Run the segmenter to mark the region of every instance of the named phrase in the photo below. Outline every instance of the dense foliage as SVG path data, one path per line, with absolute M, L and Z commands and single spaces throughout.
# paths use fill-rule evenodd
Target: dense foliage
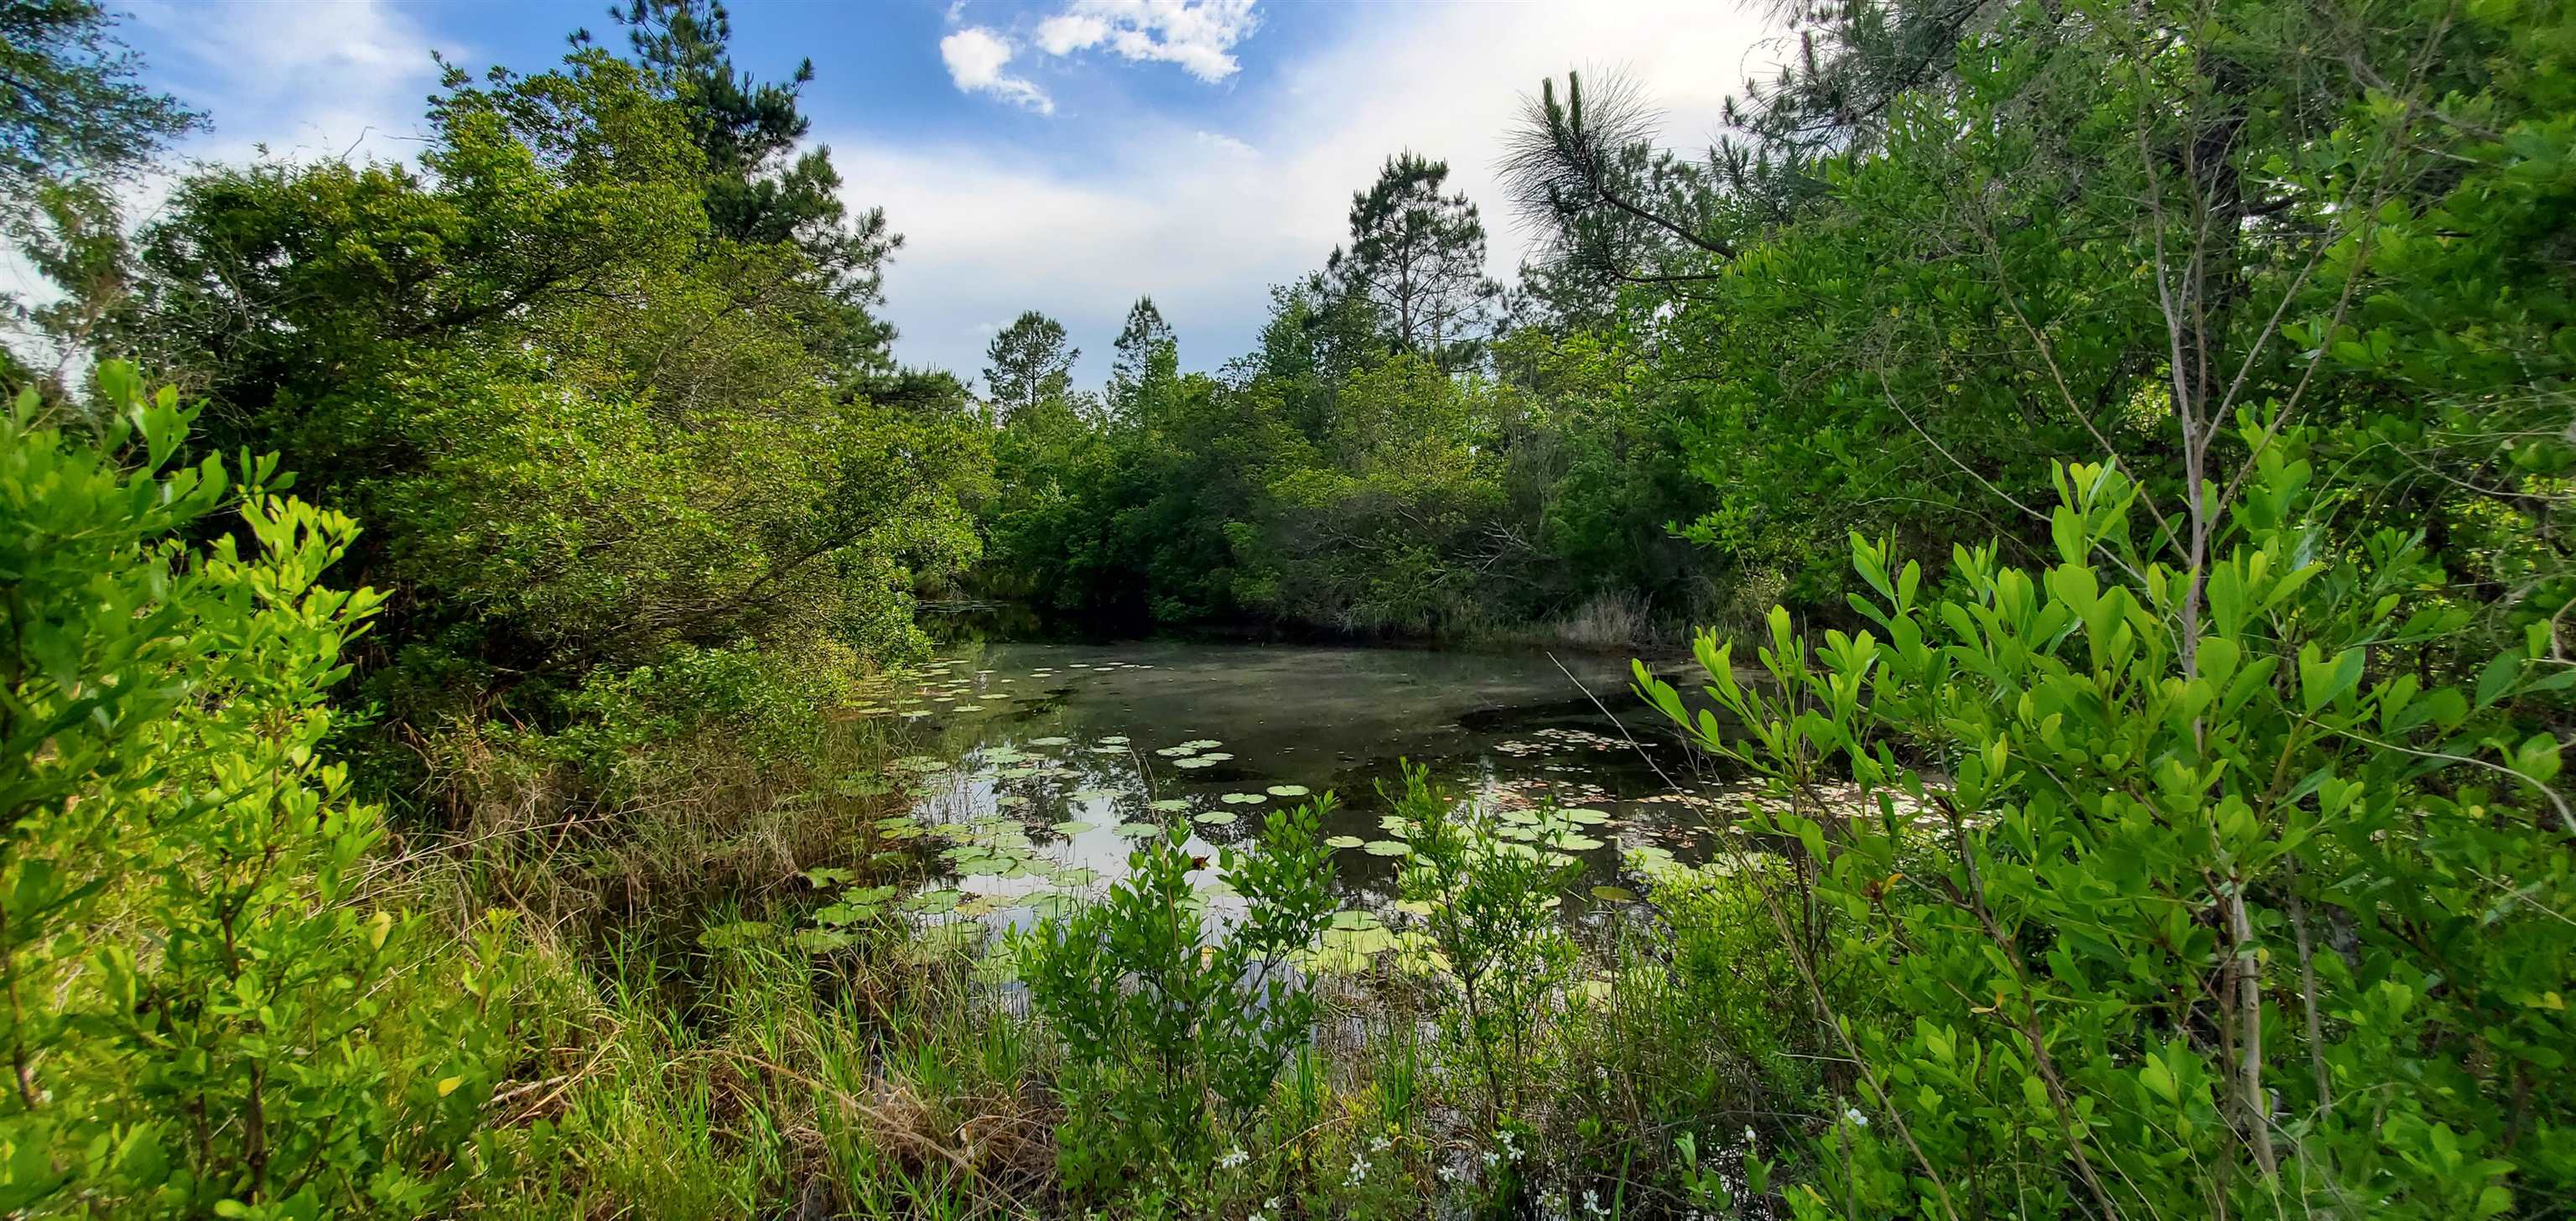
M 613 12 L 629 55 L 580 36 L 552 71 L 446 76 L 418 161 L 201 166 L 135 231 L 105 189 L 195 118 L 145 87 L 94 5 L 0 0 L 0 175 L 21 255 L 62 291 L 24 312 L 0 442 L 0 1043 L 0 1211 L 35 1216 L 987 1216 L 2548 1217 L 2576 1210 L 2569 689 L 2570 370 L 2576 363 L 2576 19 L 2560 0 L 1792 5 L 1793 63 L 1742 94 L 1704 158 L 1658 148 L 1650 98 L 1602 74 L 1546 82 L 1509 140 L 1507 193 L 1545 240 L 1509 290 L 1488 279 L 1485 221 L 1435 158 L 1403 151 L 1351 202 L 1349 240 L 1273 300 L 1257 349 L 1200 373 L 1150 297 L 1134 302 L 1100 391 L 1075 388 L 1072 336 L 1033 310 L 993 338 L 980 398 L 951 374 L 898 368 L 880 297 L 888 218 L 849 206 L 798 105 L 812 65 L 765 83 L 731 62 L 729 14 L 703 0 L 638 0 Z M 1569 894 L 1603 813 L 1460 800 L 1413 771 L 1381 799 L 1392 908 L 1334 912 L 1328 794 L 1206 860 L 1177 818 L 1127 824 L 1129 873 L 1085 902 L 1016 815 L 934 819 L 938 727 L 887 716 L 890 690 L 937 700 L 914 599 L 960 588 L 1133 623 L 1270 622 L 1369 634 L 1544 637 L 1625 648 L 1695 621 L 1696 693 L 1638 665 L 1638 693 L 1746 793 L 1703 827 L 1704 864 L 1631 845 L 1622 885 Z M 994 954 L 957 875 L 1071 885 Z

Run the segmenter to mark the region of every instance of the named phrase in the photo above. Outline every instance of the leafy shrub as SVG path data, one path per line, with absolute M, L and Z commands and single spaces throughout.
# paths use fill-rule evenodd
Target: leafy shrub
M 1205 903 L 1189 876 L 1208 862 L 1184 851 L 1185 827 L 1142 841 L 1129 858 L 1130 874 L 1097 905 L 1041 923 L 1019 948 L 1030 999 L 1062 1039 L 1070 1056 L 1069 1100 L 1075 1114 L 1060 1139 L 1064 1172 L 1076 1186 L 1101 1187 L 1149 1163 L 1174 1174 L 1206 1164 L 1216 1137 L 1207 1101 L 1213 1096 L 1225 1126 L 1239 1134 L 1268 1098 L 1286 1062 L 1309 1035 L 1316 1001 L 1290 961 L 1316 939 L 1331 908 L 1329 854 L 1319 841 L 1320 820 L 1331 803 L 1330 795 L 1294 809 L 1272 811 L 1255 850 L 1220 849 L 1223 880 L 1246 901 L 1243 917 L 1220 935 L 1202 920 Z
M 2433 596 L 2443 576 L 2417 536 L 2381 529 L 2350 548 L 2331 548 L 2302 433 L 2246 437 L 2251 460 L 2240 500 L 2210 499 L 2209 567 L 2192 574 L 2136 542 L 2137 486 L 2109 467 L 2061 468 L 2053 566 L 2032 572 L 1962 549 L 1946 591 L 1927 596 L 1917 564 L 1893 572 L 1884 549 L 1854 537 L 1854 568 L 1875 597 L 1854 602 L 1879 630 L 1829 634 L 1811 655 L 1778 611 L 1759 659 L 1776 687 L 1739 682 L 1730 646 L 1699 640 L 1711 698 L 1745 728 L 1734 732 L 1640 669 L 1640 688 L 1699 741 L 1768 775 L 1790 807 L 1754 823 L 1803 844 L 1828 921 L 1817 962 L 1829 957 L 1909 1021 L 1839 1025 L 1860 1068 L 1855 1110 L 1828 1135 L 1830 1179 L 1808 1204 L 1862 1214 L 2199 1215 L 2366 1209 L 2379 1217 L 2488 1217 L 2576 1185 L 2576 1101 L 2563 1072 L 2576 1027 L 2560 998 L 2576 958 L 2564 933 L 2576 896 L 2556 738 L 2515 727 L 2507 701 L 2576 680 L 2549 665 L 2542 627 L 2456 683 L 2409 659 L 2411 645 L 2454 635 L 2468 613 Z M 1863 807 L 1831 822 L 1814 816 L 1813 759 L 1860 783 Z
M 1398 884 L 1413 920 L 1427 936 L 1455 1010 L 1446 1010 L 1481 1079 L 1487 1129 L 1494 1130 L 1519 1110 L 1538 1049 L 1538 1037 L 1553 996 L 1570 975 L 1577 951 L 1555 916 L 1565 890 L 1582 866 L 1557 846 L 1576 829 L 1555 810 L 1542 811 L 1529 821 L 1500 825 L 1475 807 L 1462 805 L 1430 785 L 1426 769 L 1407 764 L 1402 794 L 1394 796 L 1396 832 L 1408 846 Z
M 377 595 L 319 584 L 355 534 L 348 519 L 276 494 L 287 482 L 266 458 L 229 470 L 219 458 L 186 467 L 175 462 L 194 416 L 169 388 L 148 395 L 128 365 L 100 369 L 101 430 L 94 440 L 73 439 L 39 421 L 32 392 L 0 426 L 0 578 L 7 606 L 0 786 L 13 820 L 0 864 L 0 932 L 9 1002 L 0 1023 L 14 1078 L 0 1106 L 0 1207 L 25 1214 L 316 1216 L 327 1210 L 410 1215 L 430 1206 L 463 1172 L 456 1161 L 504 1057 L 509 969 L 490 939 L 471 962 L 434 951 L 417 921 L 364 899 L 379 812 L 349 799 L 349 775 L 318 750 L 334 723 L 323 693 L 346 673 L 341 651 L 379 605 Z M 230 502 L 238 530 L 193 548 L 183 540 Z

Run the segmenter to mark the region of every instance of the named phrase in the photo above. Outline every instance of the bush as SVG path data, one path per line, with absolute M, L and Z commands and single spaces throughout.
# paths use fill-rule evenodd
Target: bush
M 1189 875 L 1208 863 L 1185 852 L 1185 827 L 1143 842 L 1129 859 L 1131 873 L 1099 903 L 1067 917 L 1045 919 L 1018 949 L 1032 1005 L 1047 1018 L 1069 1053 L 1066 1091 L 1072 1114 L 1060 1138 L 1060 1160 L 1071 1186 L 1092 1189 L 1110 1186 L 1143 1165 L 1160 1166 L 1174 1191 L 1184 1186 L 1180 1174 L 1207 1165 L 1218 1133 L 1209 1125 L 1211 1096 L 1225 1127 L 1239 1136 L 1266 1101 L 1290 1055 L 1308 1039 L 1316 1003 L 1291 961 L 1316 939 L 1332 906 L 1328 852 L 1319 841 L 1320 822 L 1331 796 L 1270 814 L 1257 850 L 1219 850 L 1223 881 L 1246 900 L 1244 916 L 1219 938 L 1203 925 L 1204 900 Z
M 239 465 L 174 463 L 193 416 L 168 388 L 148 395 L 130 366 L 101 368 L 99 434 L 78 440 L 40 422 L 31 392 L 0 427 L 0 556 L 7 608 L 6 700 L 0 700 L 0 785 L 13 821 L 0 865 L 0 933 L 9 1003 L 0 1024 L 14 1074 L 0 1113 L 0 1207 L 23 1214 L 315 1216 L 327 1211 L 411 1215 L 431 1206 L 465 1173 L 457 1161 L 506 1053 L 508 971 L 491 940 L 465 960 L 425 945 L 420 923 L 364 897 L 379 812 L 350 799 L 347 772 L 318 753 L 335 720 L 323 693 L 346 673 L 341 651 L 378 606 L 377 595 L 319 584 L 356 532 L 348 519 L 275 494 L 287 482 L 265 458 Z M 203 547 L 184 542 L 229 502 L 239 522 Z
M 1791 940 L 1806 975 L 1830 960 L 1910 1022 L 1839 1024 L 1859 1069 L 1854 1110 L 1825 1137 L 1828 1175 L 1807 1211 L 1867 1215 L 2202 1215 L 2363 1209 L 2380 1217 L 2488 1217 L 2576 1186 L 2576 1099 L 2562 1072 L 2576 1029 L 2559 995 L 2576 961 L 2564 931 L 2576 898 L 2556 738 L 2516 727 L 2508 700 L 2576 680 L 2544 665 L 2546 630 L 2482 662 L 2465 683 L 2408 660 L 2413 646 L 2457 634 L 2467 613 L 2435 597 L 2443 576 L 2416 536 L 2381 529 L 2347 550 L 2330 547 L 2302 433 L 2245 438 L 2252 459 L 2239 501 L 2210 500 L 2209 567 L 2190 574 L 2135 541 L 2136 486 L 2107 466 L 2059 470 L 2055 565 L 2034 573 L 1962 549 L 1946 590 L 1927 595 L 1917 564 L 1894 572 L 1883 549 L 1854 537 L 1854 568 L 1875 597 L 1854 604 L 1879 630 L 1829 634 L 1811 655 L 1778 611 L 1759 659 L 1777 687 L 1740 683 L 1730 648 L 1700 638 L 1711 698 L 1744 727 L 1733 732 L 1640 669 L 1639 686 L 1700 742 L 1767 775 L 1787 808 L 1752 822 L 1802 845 L 1827 924 L 1815 953 Z M 1813 785 L 1821 762 L 1861 784 L 1862 807 L 1830 820 Z

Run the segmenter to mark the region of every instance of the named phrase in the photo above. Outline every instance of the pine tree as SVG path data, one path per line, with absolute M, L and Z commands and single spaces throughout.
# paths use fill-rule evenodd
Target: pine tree
M 1351 245 L 1334 250 L 1327 269 L 1346 292 L 1370 304 L 1390 351 L 1422 355 L 1447 369 L 1473 362 L 1479 353 L 1479 331 L 1487 326 L 1501 287 L 1485 275 L 1486 234 L 1475 205 L 1463 194 L 1442 195 L 1448 172 L 1446 164 L 1408 152 L 1389 158 L 1375 185 L 1354 194 L 1349 216 Z
M 1158 387 L 1166 386 L 1177 378 L 1177 350 L 1175 334 L 1149 296 L 1140 296 L 1132 307 L 1116 342 L 1108 395 L 1112 410 L 1125 418 L 1138 418 Z
M 1063 325 L 1035 310 L 1025 312 L 989 342 L 984 376 L 992 402 L 1004 418 L 1065 396 L 1071 385 L 1070 371 L 1080 352 L 1069 346 Z
M 670 95 L 684 107 L 692 135 L 705 157 L 709 179 L 704 201 L 712 234 L 746 244 L 795 243 L 813 259 L 824 287 L 843 315 L 823 336 L 838 364 L 881 371 L 894 330 L 870 311 L 882 303 L 882 265 L 901 243 L 880 208 L 852 214 L 839 196 L 844 182 L 832 163 L 828 146 L 799 149 L 812 124 L 800 107 L 801 89 L 815 78 L 811 59 L 803 60 L 784 82 L 761 82 L 730 59 L 730 14 L 718 0 L 632 0 L 610 15 L 626 30 L 635 61 L 654 72 Z

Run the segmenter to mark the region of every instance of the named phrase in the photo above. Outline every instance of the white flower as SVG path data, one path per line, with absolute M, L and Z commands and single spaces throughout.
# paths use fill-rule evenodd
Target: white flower
M 1495 1152 L 1488 1150 L 1481 1154 L 1482 1161 L 1487 1168 L 1491 1169 L 1498 1165 L 1501 1156 Z
M 1391 1139 L 1383 1133 L 1372 1139 L 1369 1146 L 1372 1152 L 1383 1152 L 1391 1148 Z
M 1364 1154 L 1353 1162 L 1346 1180 L 1346 1186 L 1357 1186 L 1364 1182 L 1372 1164 Z
M 1218 1165 L 1225 1169 L 1231 1169 L 1244 1165 L 1248 1160 L 1248 1154 L 1237 1146 L 1227 1150 L 1218 1160 Z
M 1856 1108 L 1847 1108 L 1844 1117 L 1858 1127 L 1865 1128 L 1869 1126 L 1869 1119 Z
M 1596 1216 L 1607 1216 L 1607 1210 L 1601 1203 L 1596 1190 L 1587 1187 L 1582 1194 L 1582 1206 L 1586 1212 Z
M 1748 1149 L 1755 1147 L 1757 1143 L 1757 1135 L 1755 1129 L 1748 1124 L 1743 1130 L 1743 1135 Z
M 1456 1183 L 1465 1178 L 1466 1174 L 1465 1169 L 1453 1164 L 1443 1164 L 1436 1173 L 1443 1182 Z

